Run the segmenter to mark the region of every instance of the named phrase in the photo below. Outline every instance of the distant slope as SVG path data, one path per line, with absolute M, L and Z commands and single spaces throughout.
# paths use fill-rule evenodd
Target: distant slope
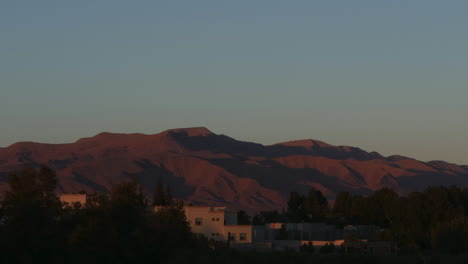
M 44 144 L 28 142 L 17 143 L 5 148 L 0 148 L 0 189 L 6 190 L 7 173 L 27 166 L 37 166 L 43 162 L 56 170 L 59 180 L 58 192 L 77 192 L 81 190 L 107 192 L 117 183 L 135 176 L 144 187 L 148 194 L 152 193 L 158 176 L 162 176 L 165 182 L 170 184 L 175 197 L 198 204 L 215 205 L 226 205 L 236 208 L 246 208 L 251 211 L 284 207 L 290 191 L 306 192 L 311 186 L 320 190 L 331 199 L 338 191 L 345 190 L 355 193 L 366 194 L 383 187 L 390 187 L 402 193 L 415 190 L 420 190 L 430 185 L 456 185 L 464 187 L 468 186 L 468 167 L 447 163 L 442 161 L 422 162 L 409 158 L 398 156 L 385 157 L 375 152 L 370 153 L 355 147 L 333 146 L 320 141 L 310 140 L 295 141 L 266 146 L 259 144 L 239 141 L 223 135 L 217 135 L 205 128 L 172 129 L 155 135 L 102 133 L 90 138 L 85 138 L 70 144 Z

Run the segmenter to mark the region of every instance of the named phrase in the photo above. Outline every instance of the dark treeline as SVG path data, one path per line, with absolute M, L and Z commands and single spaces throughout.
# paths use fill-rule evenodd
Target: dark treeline
M 422 192 L 414 192 L 404 196 L 399 196 L 394 190 L 386 188 L 380 189 L 369 196 L 353 195 L 348 192 L 342 192 L 338 193 L 333 207 L 329 206 L 321 192 L 313 189 L 308 194 L 303 195 L 293 192 L 289 198 L 287 211 L 283 212 L 273 211 L 267 211 L 261 212 L 253 218 L 253 224 L 261 224 L 271 222 L 315 222 L 319 221 L 339 225 L 374 225 L 380 227 L 382 231 L 378 233 L 375 239 L 394 242 L 400 249 L 401 254 L 420 254 L 426 252 L 436 252 L 450 254 L 468 253 L 468 189 L 461 189 L 455 186 L 447 187 L 440 186 L 438 187 L 430 187 Z
M 55 193 L 57 182 L 54 172 L 45 166 L 36 169 L 28 168 L 9 176 L 10 188 L 3 198 L 0 208 L 0 263 L 203 263 L 307 263 L 311 262 L 326 263 L 376 263 L 397 263 L 405 259 L 412 264 L 419 258 L 408 257 L 396 258 L 358 257 L 324 254 L 320 250 L 314 254 L 307 252 L 238 252 L 229 250 L 225 244 L 213 242 L 192 233 L 182 208 L 183 204 L 173 199 L 169 187 L 158 180 L 153 201 L 147 201 L 135 179 L 115 186 L 109 194 L 88 194 L 86 205 L 63 206 Z M 399 196 L 391 189 L 382 189 L 367 197 L 342 192 L 338 194 L 334 206 L 330 207 L 320 191 L 312 190 L 305 195 L 292 192 L 285 212 L 272 211 L 262 212 L 251 219 L 243 210 L 238 216 L 240 224 L 260 224 L 270 222 L 305 222 L 320 221 L 339 225 L 358 224 L 376 225 L 383 228 L 375 239 L 394 241 L 401 249 L 401 254 L 416 256 L 425 253 L 459 254 L 468 252 L 468 225 L 466 219 L 468 211 L 468 191 L 453 187 L 433 187 L 421 192 L 412 193 L 406 196 Z M 153 205 L 166 205 L 156 213 L 151 209 Z
M 54 172 L 43 165 L 40 169 L 29 168 L 9 176 L 10 189 L 6 194 L 1 204 L 0 215 L 0 263 L 156 263 L 172 254 L 173 249 L 188 248 L 203 251 L 208 247 L 208 241 L 202 237 L 195 236 L 191 231 L 180 203 L 165 201 L 170 205 L 154 213 L 146 200 L 142 190 L 134 180 L 117 185 L 108 195 L 98 194 L 89 195 L 85 206 L 76 205 L 63 207 L 54 191 L 57 181 Z

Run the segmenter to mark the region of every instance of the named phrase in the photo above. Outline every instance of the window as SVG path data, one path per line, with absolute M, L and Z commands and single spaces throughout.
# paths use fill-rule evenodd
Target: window
M 202 225 L 202 218 L 195 218 L 195 225 Z
M 219 221 L 221 219 L 217 218 L 216 217 L 216 221 Z
M 229 231 L 228 238 L 230 241 L 235 241 L 235 233 L 230 233 Z
M 247 240 L 247 234 L 245 233 L 240 233 L 239 236 L 239 240 Z
M 212 221 L 215 221 L 215 218 L 212 218 Z

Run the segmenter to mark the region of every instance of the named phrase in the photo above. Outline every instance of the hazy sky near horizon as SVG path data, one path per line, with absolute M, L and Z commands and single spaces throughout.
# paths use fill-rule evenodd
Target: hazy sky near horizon
M 138 132 L 151 134 L 178 127 L 205 126 L 214 132 L 225 134 L 238 139 L 266 144 L 305 138 L 317 139 L 336 145 L 351 145 L 386 155 L 399 154 L 427 161 L 437 159 L 468 165 L 468 1 L 403 0 L 281 1 L 269 0 L 203 1 L 125 1 L 113 0 L 91 1 L 44 0 L 38 1 L 7 0 L 0 3 L 0 148 L 18 141 L 34 141 L 52 143 L 70 142 L 102 132 Z

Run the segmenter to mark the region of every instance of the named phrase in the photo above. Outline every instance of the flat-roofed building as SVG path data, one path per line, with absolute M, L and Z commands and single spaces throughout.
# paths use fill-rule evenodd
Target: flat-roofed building
M 191 226 L 192 232 L 202 234 L 208 238 L 212 238 L 216 240 L 227 240 L 227 237 L 224 232 L 225 214 L 226 207 L 217 207 L 195 206 L 184 206 L 184 209 L 187 219 Z
M 184 206 L 184 211 L 193 233 L 202 234 L 208 238 L 220 241 L 229 241 L 233 243 L 252 243 L 252 225 L 238 225 L 237 220 L 237 212 L 233 211 L 229 211 L 226 207 L 193 206 Z M 161 207 L 156 205 L 155 209 L 156 211 Z

